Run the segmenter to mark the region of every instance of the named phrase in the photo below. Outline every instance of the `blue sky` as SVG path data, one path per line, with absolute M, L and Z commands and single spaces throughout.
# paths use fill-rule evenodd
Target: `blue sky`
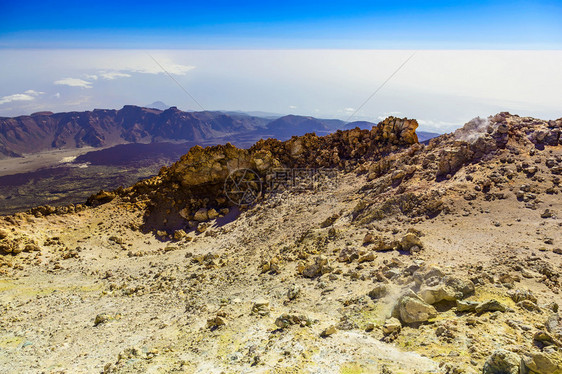
M 201 109 L 163 70 L 160 65 L 207 110 L 259 111 L 345 119 L 361 107 L 353 119 L 377 121 L 391 114 L 418 119 L 423 130 L 450 131 L 477 116 L 485 117 L 501 111 L 547 119 L 562 118 L 562 1 L 353 1 L 221 1 L 98 1 L 94 2 L 62 1 L 0 1 L 0 116 L 18 116 L 40 111 L 78 111 L 99 108 L 120 108 L 125 104 L 146 105 L 158 100 L 187 111 Z M 415 55 L 365 106 L 360 106 L 415 50 Z
M 131 1 L 103 1 L 89 2 L 67 1 L 4 1 L 0 2 L 0 48 L 177 48 L 224 49 L 267 48 L 344 48 L 387 49 L 452 49 L 465 48 L 488 49 L 562 49 L 562 2 L 558 1 L 376 1 L 328 1 L 317 2 L 288 0 L 282 1 Z

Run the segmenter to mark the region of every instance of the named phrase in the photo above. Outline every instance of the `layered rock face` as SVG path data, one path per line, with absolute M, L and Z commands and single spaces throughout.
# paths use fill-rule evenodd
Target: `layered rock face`
M 233 205 L 227 198 L 224 189 L 225 180 L 233 172 L 240 169 L 248 169 L 254 171 L 264 183 L 269 173 L 278 168 L 301 168 L 314 169 L 323 168 L 352 169 L 359 163 L 369 160 L 377 160 L 383 156 L 418 142 L 415 130 L 418 126 L 417 120 L 401 119 L 389 117 L 370 130 L 357 129 L 341 131 L 322 137 L 312 134 L 292 138 L 284 142 L 274 139 L 261 140 L 249 149 L 239 149 L 230 144 L 203 148 L 198 146 L 194 147 L 177 162 L 168 168 L 163 168 L 158 177 L 142 182 L 122 192 L 132 197 L 134 201 L 147 200 L 151 203 L 146 216 L 147 229 L 157 229 L 174 230 L 185 226 L 186 221 L 194 221 L 196 211 L 211 209 L 218 211 L 228 208 Z
M 502 112 L 485 120 L 478 118 L 469 122 L 462 128 L 438 141 L 448 140 L 452 143 L 440 151 L 437 173 L 437 177 L 445 177 L 453 174 L 464 165 L 490 157 L 499 149 L 503 149 L 514 144 L 531 146 L 539 148 L 546 146 L 555 146 L 562 143 L 560 135 L 562 130 L 562 118 L 555 121 L 543 121 L 530 118 L 522 118 L 518 116 L 513 116 L 508 113 Z

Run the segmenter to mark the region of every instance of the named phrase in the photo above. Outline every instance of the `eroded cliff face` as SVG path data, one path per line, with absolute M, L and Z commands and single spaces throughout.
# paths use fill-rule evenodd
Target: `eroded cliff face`
M 192 226 L 209 215 L 205 211 L 226 213 L 234 204 L 226 195 L 224 185 L 229 175 L 237 170 L 246 169 L 253 171 L 263 183 L 273 170 L 281 168 L 333 169 L 350 170 L 360 163 L 369 160 L 376 160 L 384 156 L 419 142 L 414 130 L 419 126 L 416 120 L 402 119 L 389 117 L 370 130 L 357 129 L 336 132 L 323 137 L 312 134 L 292 138 L 284 142 L 274 139 L 261 140 L 249 149 L 240 149 L 230 144 L 214 146 L 205 148 L 198 146 L 194 147 L 177 162 L 168 168 L 163 168 L 157 177 L 141 182 L 122 193 L 134 201 L 144 201 L 148 203 L 146 218 L 146 230 L 154 229 L 172 231 L 185 227 L 186 223 L 190 222 Z M 95 198 L 90 202 L 96 204 Z M 196 218 L 198 210 L 201 214 Z M 264 190 L 268 187 L 263 185 Z

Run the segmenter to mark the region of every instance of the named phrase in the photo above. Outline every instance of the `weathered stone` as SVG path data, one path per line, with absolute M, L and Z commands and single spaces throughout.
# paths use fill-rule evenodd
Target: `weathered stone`
M 541 214 L 541 218 L 552 218 L 554 216 L 553 212 L 549 209 L 545 209 L 543 213 Z
M 370 233 L 368 233 L 364 236 L 363 240 L 363 244 L 366 245 L 370 244 L 375 242 L 377 238 L 376 236 Z
M 94 326 L 98 326 L 99 325 L 107 322 L 113 319 L 114 318 L 110 315 L 105 313 L 100 314 L 96 315 L 94 322 Z
M 12 247 L 12 255 L 16 255 L 22 252 L 23 252 L 24 248 L 23 247 L 19 241 L 15 241 Z
M 471 280 L 453 276 L 446 276 L 443 278 L 443 282 L 446 286 L 450 287 L 457 292 L 461 293 L 461 298 L 465 298 L 471 295 L 475 292 L 475 285 Z
M 217 316 L 210 318 L 207 321 L 207 327 L 210 328 L 217 328 L 226 325 L 226 319 L 222 316 L 217 315 Z
M 166 231 L 162 230 L 157 230 L 156 233 L 157 236 L 161 238 L 163 238 L 168 237 L 168 233 Z M 111 241 L 111 238 L 110 239 Z
M 351 262 L 359 258 L 359 254 L 357 250 L 357 249 L 351 247 L 347 247 L 343 249 L 339 253 L 338 257 L 338 261 L 341 262 Z
M 382 330 L 384 335 L 389 335 L 393 333 L 398 332 L 400 331 L 402 327 L 401 322 L 396 318 L 392 317 L 388 319 L 387 319 L 383 325 Z
M 479 304 L 478 302 L 472 301 L 465 301 L 457 300 L 456 303 L 456 307 L 458 312 L 475 312 L 476 308 Z
M 541 331 L 537 331 L 533 337 L 534 340 L 543 344 L 544 345 L 554 345 L 562 348 L 562 341 L 561 341 L 554 336 L 550 332 L 539 330 Z
M 287 296 L 289 300 L 293 300 L 297 298 L 300 294 L 301 293 L 301 289 L 298 285 L 294 284 L 288 289 L 287 294 Z
M 430 287 L 422 289 L 419 293 L 421 297 L 425 302 L 429 304 L 433 304 L 437 303 L 441 301 L 454 301 L 458 299 L 462 298 L 462 293 L 456 291 L 451 287 L 443 285 L 437 285 L 439 286 Z
M 376 259 L 376 255 L 374 253 L 370 252 L 360 257 L 359 256 L 358 263 L 371 262 L 375 260 Z
M 493 312 L 496 311 L 505 312 L 507 309 L 507 307 L 496 300 L 489 300 L 484 302 L 483 302 L 476 306 L 475 311 L 477 313 Z
M 212 220 L 218 217 L 219 217 L 219 213 L 214 209 L 209 209 L 207 213 L 208 219 Z
M 321 255 L 315 258 L 315 262 L 305 267 L 302 273 L 304 277 L 310 278 L 314 278 L 323 274 L 331 272 L 332 268 L 329 266 L 329 262 L 326 256 Z
M 420 239 L 413 233 L 407 233 L 402 239 L 400 243 L 402 249 L 406 251 L 413 252 L 414 252 L 423 248 L 423 245 Z M 418 248 L 414 250 L 414 247 Z
M 538 305 L 533 302 L 529 300 L 524 300 L 517 303 L 518 308 L 519 307 L 527 310 L 533 312 L 542 313 L 542 311 Z
M 116 195 L 114 192 L 110 192 L 102 190 L 96 194 L 89 197 L 86 203 L 87 205 L 91 206 L 95 206 L 108 203 L 114 199 L 115 199 Z M 49 215 L 47 214 L 42 214 L 45 215 Z
M 203 208 L 202 208 L 198 210 L 197 211 L 194 215 L 194 220 L 200 222 L 202 222 L 208 220 L 209 218 L 207 209 Z
M 41 248 L 35 243 L 28 243 L 30 244 L 26 244 L 23 250 L 25 252 L 35 252 L 33 251 L 40 252 L 41 250 Z
M 548 332 L 552 334 L 557 337 L 557 338 L 562 340 L 562 319 L 558 313 L 551 313 L 545 322 L 545 326 Z
M 529 355 L 523 356 L 523 362 L 526 369 L 531 370 L 535 374 L 562 374 L 562 352 L 554 352 L 550 353 L 542 352 L 537 352 Z
M 399 242 L 395 240 L 391 240 L 387 238 L 380 236 L 376 236 L 373 242 L 372 241 L 373 246 L 373 250 L 378 251 L 389 251 L 402 248 L 401 247 Z
M 270 312 L 269 307 L 269 301 L 263 300 L 258 300 L 256 301 L 255 301 L 252 307 L 251 314 L 253 314 L 263 316 L 269 315 Z
M 303 315 L 289 314 L 283 314 L 275 320 L 275 325 L 282 329 L 292 325 L 299 325 L 302 327 L 309 326 L 313 323 L 309 318 Z
M 537 303 L 537 299 L 530 290 L 520 289 L 518 289 L 513 291 L 509 292 L 509 294 L 512 300 L 516 303 L 518 303 L 525 300 L 528 300 L 534 303 Z
M 321 336 L 322 337 L 327 337 L 336 333 L 337 331 L 337 329 L 333 324 L 322 331 Z
M 439 268 L 434 266 L 434 267 L 429 268 L 428 270 L 423 273 L 423 280 L 426 284 L 431 285 L 434 283 L 438 283 L 442 281 L 442 280 L 445 276 L 445 273 Z
M 388 286 L 384 284 L 377 284 L 367 295 L 373 299 L 379 299 L 387 295 L 388 293 Z
M 439 177 L 453 174 L 465 164 L 472 160 L 474 156 L 474 152 L 471 151 L 469 145 L 466 143 L 459 143 L 456 147 L 452 148 L 443 149 L 439 155 L 439 159 L 436 176 Z
M 520 372 L 521 359 L 518 354 L 501 349 L 494 352 L 486 361 L 483 368 L 482 374 L 519 374 Z
M 179 241 L 187 237 L 187 233 L 182 229 L 181 229 L 174 231 L 174 237 L 173 235 L 174 240 Z
M 320 225 L 321 228 L 326 228 L 333 225 L 337 220 L 340 216 L 340 215 L 336 213 L 329 217 L 324 220 Z
M 436 317 L 438 313 L 434 307 L 428 304 L 411 292 L 399 298 L 394 310 L 393 316 L 398 317 L 402 322 L 407 324 L 414 323 L 425 322 L 432 318 Z

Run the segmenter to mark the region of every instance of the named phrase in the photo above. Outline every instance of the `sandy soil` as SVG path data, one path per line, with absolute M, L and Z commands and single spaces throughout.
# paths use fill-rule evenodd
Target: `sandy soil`
M 94 150 L 99 150 L 104 148 L 84 147 L 83 148 L 73 149 L 62 149 L 23 155 L 23 157 L 10 158 L 0 159 L 0 176 L 24 173 L 35 171 L 39 169 L 58 166 L 62 166 L 66 163 L 72 162 L 76 157 Z

